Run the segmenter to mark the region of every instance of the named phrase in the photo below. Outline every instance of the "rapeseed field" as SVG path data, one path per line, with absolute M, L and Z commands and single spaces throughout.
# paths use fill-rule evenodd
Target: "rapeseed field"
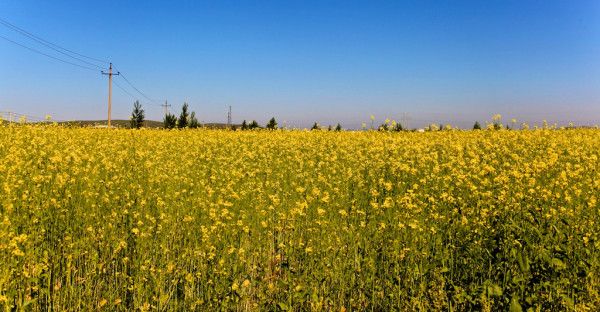
M 594 129 L 495 131 L 380 132 L 173 130 L 119 130 L 0 124 L 0 309 L 7 311 L 193 311 L 197 310 L 410 311 L 499 311 L 598 310 L 600 302 L 600 131 Z

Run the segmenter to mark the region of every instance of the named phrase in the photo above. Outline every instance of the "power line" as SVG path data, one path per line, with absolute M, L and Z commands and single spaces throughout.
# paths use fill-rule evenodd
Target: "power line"
M 138 100 L 138 98 L 128 91 L 115 81 L 113 81 L 114 84 L 125 93 L 132 97 L 133 99 Z
M 82 59 L 68 54 L 64 52 L 64 51 L 98 62 L 106 64 L 110 62 L 91 57 L 75 52 L 43 39 L 17 26 L 10 23 L 4 19 L 0 18 L 0 24 L 11 29 L 40 43 L 60 53 L 72 58 L 80 61 L 89 65 L 95 66 L 101 69 L 106 69 L 93 63 L 86 61 Z M 63 50 L 62 52 L 59 49 Z
M 93 66 L 101 70 L 104 75 L 105 68 L 75 56 L 71 55 L 74 54 L 84 58 L 105 64 L 110 62 L 99 59 L 81 54 L 74 51 L 70 50 L 48 41 L 10 23 L 0 17 L 0 24 L 49 48 L 55 51 L 80 62 Z M 96 69 L 56 57 L 25 45 L 0 35 L 1 38 L 14 44 L 34 52 L 64 63 L 90 70 L 96 71 Z M 134 85 L 121 73 L 117 70 L 116 74 L 112 74 L 112 65 L 111 63 L 108 74 L 109 76 L 109 113 L 108 122 L 110 127 L 110 92 L 111 94 L 110 87 L 112 80 L 112 75 L 120 75 L 124 79 L 126 83 L 144 98 L 156 105 L 161 105 L 149 97 Z M 115 82 L 115 83 L 121 90 L 135 99 L 139 99 L 120 85 Z M 64 51 L 71 53 L 71 54 L 65 53 Z
M 132 94 L 132 93 L 128 91 L 122 86 L 115 81 L 112 82 L 122 91 L 128 95 L 133 99 L 137 101 L 139 101 L 139 98 Z M 140 104 L 148 104 L 143 102 Z M 158 105 L 164 107 L 164 103 L 163 105 Z M 170 104 L 167 106 L 171 106 Z
M 151 102 L 157 105 L 159 105 L 156 101 L 150 98 L 145 94 L 142 92 L 137 88 L 121 73 L 121 76 L 128 85 L 130 86 L 141 95 L 146 99 Z M 116 67 L 114 68 L 117 70 L 118 70 Z
M 51 55 L 45 53 L 33 48 L 24 45 L 1 35 L 0 34 L 0 38 L 19 46 L 34 52 L 64 63 L 68 64 L 82 68 L 94 71 L 98 70 L 87 66 L 86 66 L 67 61 Z

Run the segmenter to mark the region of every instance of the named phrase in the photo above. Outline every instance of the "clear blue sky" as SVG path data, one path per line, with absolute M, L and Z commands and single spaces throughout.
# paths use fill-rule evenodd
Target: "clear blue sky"
M 386 118 L 401 119 L 403 113 L 408 113 L 413 128 L 431 121 L 470 126 L 474 120 L 488 120 L 492 114 L 501 113 L 505 120 L 512 118 L 529 121 L 600 123 L 600 1 L 212 1 L 51 1 L 5 0 L 0 3 L 0 17 L 42 38 L 88 56 L 111 60 L 137 88 L 160 103 L 167 99 L 177 111 L 185 100 L 203 121 L 222 122 L 226 120 L 226 106 L 232 104 L 234 121 L 253 118 L 264 124 L 271 116 L 293 125 L 306 126 L 315 121 L 325 125 L 340 122 L 347 127 L 358 127 L 373 114 L 379 123 Z M 52 115 L 58 119 L 104 119 L 106 114 L 107 79 L 98 72 L 77 68 L 34 53 L 0 39 L 0 112 L 9 110 L 36 116 Z M 134 98 L 114 87 L 113 118 L 128 118 Z M 67 58 L 0 25 L 0 35 L 62 58 Z M 140 97 L 150 119 L 162 120 L 162 108 Z M 115 78 L 122 86 L 129 87 L 119 78 Z

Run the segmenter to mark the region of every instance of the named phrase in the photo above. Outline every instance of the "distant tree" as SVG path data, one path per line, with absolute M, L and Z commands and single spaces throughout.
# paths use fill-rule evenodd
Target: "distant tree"
M 393 128 L 392 130 L 398 132 L 403 131 L 404 129 L 401 123 L 396 123 Z
M 241 125 L 241 130 L 248 130 L 248 128 L 249 128 L 247 123 L 246 120 L 243 120 L 242 124 Z
M 311 132 L 313 130 L 320 130 L 320 127 L 318 123 L 316 121 L 311 128 Z
M 473 130 L 481 130 L 481 126 L 479 122 L 477 121 L 476 121 L 473 127 Z
M 389 125 L 386 123 L 385 123 L 381 125 L 380 126 L 378 129 L 380 131 L 388 131 L 389 129 Z
M 175 115 L 168 113 L 167 113 L 164 118 L 163 121 L 163 127 L 166 129 L 171 129 L 176 127 L 177 123 L 177 118 Z
M 254 120 L 249 124 L 248 128 L 252 130 L 253 129 L 255 129 L 260 128 L 260 127 L 256 121 L 257 120 Z
M 192 111 L 189 118 L 189 127 L 192 128 L 198 128 L 200 125 L 194 111 Z
M 341 131 L 342 129 L 341 124 L 340 126 L 339 122 L 335 128 L 335 131 Z
M 328 125 L 328 129 L 326 130 L 331 131 L 332 131 L 332 126 L 330 125 Z
M 134 106 L 131 117 L 131 128 L 135 128 L 138 129 L 142 127 L 145 119 L 145 113 L 140 103 L 136 100 L 134 103 Z
M 177 121 L 177 127 L 180 128 L 184 128 L 188 127 L 189 123 L 189 117 L 188 108 L 188 104 L 184 102 L 179 118 Z
M 269 121 L 266 126 L 267 129 L 272 130 L 276 130 L 277 128 L 277 123 L 274 117 L 272 117 Z

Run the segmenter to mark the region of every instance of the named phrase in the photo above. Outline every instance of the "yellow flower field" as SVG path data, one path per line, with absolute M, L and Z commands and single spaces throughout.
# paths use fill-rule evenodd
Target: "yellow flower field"
M 596 310 L 600 303 L 600 130 L 577 130 L 393 132 L 261 131 L 177 130 L 117 130 L 0 124 L 0 309 L 5 310 L 157 311 L 174 310 L 307 310 L 311 311 L 466 310 Z

